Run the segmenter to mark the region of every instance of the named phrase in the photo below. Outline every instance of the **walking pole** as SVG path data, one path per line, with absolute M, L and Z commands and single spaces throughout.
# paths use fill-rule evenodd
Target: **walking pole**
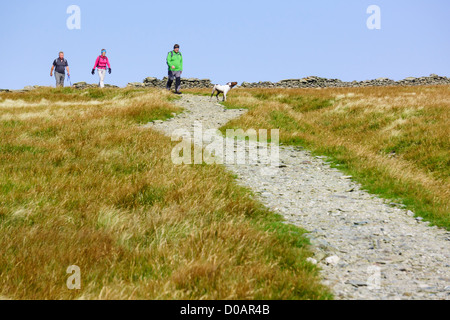
M 71 78 L 70 80 L 70 76 L 69 74 L 67 79 L 69 83 L 70 81 L 70 85 L 72 88 Z

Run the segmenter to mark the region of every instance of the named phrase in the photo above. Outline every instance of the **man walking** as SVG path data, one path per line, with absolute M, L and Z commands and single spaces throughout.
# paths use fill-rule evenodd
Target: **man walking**
M 167 64 L 169 68 L 168 75 L 167 90 L 170 90 L 174 79 L 176 80 L 175 91 L 176 94 L 181 94 L 180 90 L 181 82 L 181 76 L 183 69 L 183 59 L 182 55 L 179 51 L 180 45 L 176 44 L 173 51 L 169 52 L 167 58 Z
M 70 78 L 70 74 L 69 67 L 67 60 L 64 58 L 64 54 L 65 53 L 61 52 L 59 54 L 59 58 L 55 59 L 51 68 L 50 76 L 52 77 L 53 76 L 53 72 L 55 69 L 56 86 L 59 87 L 64 87 L 65 73 L 65 69 L 67 69 L 67 73 Z

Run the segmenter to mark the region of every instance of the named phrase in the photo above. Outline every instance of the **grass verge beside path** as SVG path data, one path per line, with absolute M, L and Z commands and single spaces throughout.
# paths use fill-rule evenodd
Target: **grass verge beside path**
M 450 86 L 427 86 L 425 87 L 385 87 L 309 89 L 238 89 L 231 92 L 225 106 L 233 108 L 248 108 L 249 112 L 240 118 L 231 122 L 225 128 L 240 129 L 277 128 L 281 129 L 281 142 L 288 145 L 303 146 L 318 155 L 326 155 L 339 169 L 352 176 L 370 192 L 404 205 L 433 224 L 450 230 Z M 207 95 L 207 90 L 197 90 L 198 93 Z
M 318 269 L 305 261 L 311 254 L 301 229 L 283 224 L 282 219 L 252 199 L 249 191 L 237 186 L 231 176 L 220 166 L 174 166 L 171 161 L 171 151 L 176 143 L 151 129 L 142 130 L 138 125 L 156 119 L 166 119 L 180 110 L 167 101 L 172 98 L 167 92 L 158 90 L 114 89 L 77 91 L 72 89 L 39 89 L 26 93 L 0 93 L 0 297 L 15 299 L 331 299 L 329 291 L 319 283 Z M 66 269 L 73 264 L 81 268 L 81 290 L 68 290 Z

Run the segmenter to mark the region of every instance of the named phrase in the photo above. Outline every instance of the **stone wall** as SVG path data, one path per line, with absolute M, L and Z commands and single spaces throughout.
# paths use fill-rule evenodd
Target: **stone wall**
M 380 78 L 372 80 L 345 82 L 338 79 L 330 79 L 313 76 L 300 79 L 292 79 L 282 80 L 276 83 L 270 82 L 258 82 L 254 83 L 244 82 L 240 86 L 244 88 L 315 88 L 338 87 L 360 87 L 383 86 L 408 86 L 431 85 L 450 85 L 450 78 L 433 74 L 428 77 L 418 77 L 420 78 L 409 77 L 399 81 L 395 81 L 387 78 Z M 143 88 L 166 88 L 167 76 L 161 80 L 154 77 L 148 77 L 141 82 L 128 83 L 127 87 Z M 199 88 L 212 88 L 213 85 L 209 79 L 186 78 L 182 79 L 181 83 L 182 89 Z M 79 82 L 72 85 L 77 89 L 97 88 L 99 84 L 89 84 L 85 82 Z M 27 86 L 21 91 L 34 89 L 40 86 Z M 111 85 L 104 85 L 108 88 L 118 88 L 117 86 Z M 0 88 L 0 92 L 8 92 L 9 90 Z
M 129 83 L 127 87 L 139 87 L 162 88 L 166 88 L 166 83 L 167 85 L 168 78 L 166 77 L 161 80 L 157 78 L 153 77 L 147 77 L 142 83 L 138 82 Z M 213 86 L 210 79 L 203 79 L 191 78 L 183 79 L 182 77 L 181 83 L 182 89 L 197 88 L 210 88 Z
M 244 88 L 314 88 L 337 87 L 358 87 L 381 86 L 406 86 L 429 85 L 446 85 L 450 84 L 450 78 L 440 76 L 433 74 L 428 77 L 422 77 L 418 78 L 410 77 L 399 81 L 395 81 L 387 78 L 380 78 L 372 80 L 345 82 L 338 79 L 330 79 L 313 76 L 301 79 L 292 79 L 282 80 L 276 83 L 270 82 L 258 82 L 254 83 L 244 82 L 240 86 Z M 187 79 L 182 79 L 182 89 L 199 88 L 212 88 L 213 85 L 209 79 L 202 79 L 191 78 Z M 161 80 L 154 77 L 147 77 L 142 83 L 138 82 L 130 83 L 127 85 L 130 87 L 144 87 L 165 88 L 167 81 L 167 77 Z
M 313 76 L 301 79 L 292 79 L 282 80 L 276 83 L 268 82 L 262 82 L 252 83 L 244 82 L 241 86 L 245 88 L 314 88 L 337 87 L 358 87 L 381 86 L 407 86 L 430 85 L 446 85 L 450 84 L 450 78 L 440 76 L 433 74 L 428 77 L 422 77 L 418 78 L 410 77 L 399 81 L 395 81 L 387 78 L 380 78 L 372 80 L 345 82 L 338 79 L 330 79 Z

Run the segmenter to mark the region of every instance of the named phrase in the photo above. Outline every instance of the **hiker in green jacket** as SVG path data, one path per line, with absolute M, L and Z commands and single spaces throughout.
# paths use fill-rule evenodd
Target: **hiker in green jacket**
M 181 76 L 183 69 L 183 59 L 182 55 L 179 51 L 180 45 L 176 44 L 173 51 L 169 52 L 167 58 L 167 64 L 169 68 L 168 75 L 167 90 L 170 90 L 174 79 L 176 79 L 175 94 L 181 94 L 180 90 L 181 82 Z

